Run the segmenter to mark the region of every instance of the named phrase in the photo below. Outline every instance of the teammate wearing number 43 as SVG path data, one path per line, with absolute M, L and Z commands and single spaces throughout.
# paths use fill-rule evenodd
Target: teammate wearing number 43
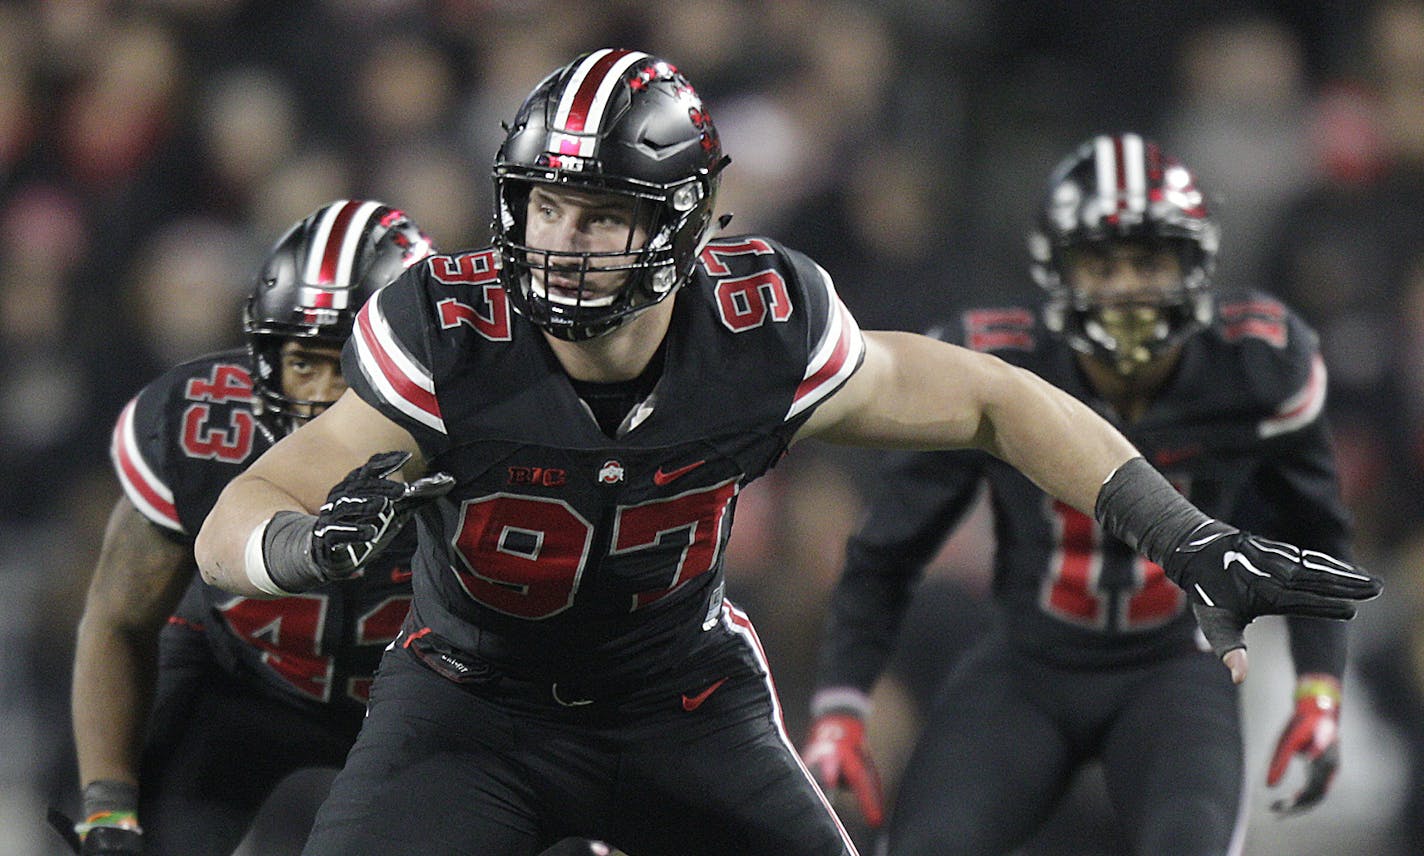
M 1034 832 L 1064 795 L 1075 771 L 1090 758 L 1102 760 L 1109 795 L 1134 853 L 1160 855 L 1238 853 L 1242 835 L 1242 742 L 1236 689 L 1198 636 L 1187 596 L 1154 564 L 998 460 L 976 452 L 926 452 L 902 455 L 887 468 L 864 524 L 849 544 L 845 570 L 834 592 L 805 759 L 829 785 L 849 785 L 869 822 L 880 825 L 880 797 L 863 738 L 868 692 L 885 665 L 914 583 L 987 482 L 997 538 L 993 591 L 997 619 L 941 686 L 898 790 L 887 838 L 891 854 L 995 854 L 1011 852 Z M 1327 381 L 1313 333 L 1283 305 L 1259 293 L 1216 293 L 1208 287 L 1218 236 L 1193 175 L 1149 140 L 1125 134 L 1097 137 L 1066 158 L 1053 174 L 1031 243 L 1034 273 L 1049 295 L 1043 308 L 1011 307 L 967 311 L 938 335 L 1033 371 L 1106 415 L 1192 501 L 1223 520 L 1335 556 L 1348 557 L 1348 532 L 1322 409 Z M 1346 639 L 1342 622 L 1295 616 L 1288 623 L 1297 681 L 1293 715 L 1282 734 L 1267 779 L 1275 786 L 1295 756 L 1305 768 L 1303 789 L 1276 804 L 1282 812 L 1306 809 L 1323 797 L 1339 762 L 1338 718 Z M 1299 557 L 1297 549 L 1254 539 L 1219 558 L 1234 572 L 1255 573 L 1258 555 Z M 1324 555 L 1305 553 L 1301 561 L 1326 569 L 1348 569 Z
M 433 251 L 430 241 L 404 213 L 376 201 L 344 200 L 325 205 L 295 225 L 276 243 L 260 271 L 243 315 L 247 348 L 202 357 L 177 366 L 144 388 L 121 413 L 113 433 L 112 458 L 124 492 L 111 515 L 78 634 L 72 701 L 79 770 L 84 790 L 82 853 L 223 856 L 235 850 L 269 793 L 289 772 L 308 767 L 339 767 L 356 736 L 380 651 L 395 636 L 410 600 L 408 569 L 413 532 L 353 579 L 283 601 L 239 597 L 201 583 L 193 557 L 193 538 L 224 485 L 280 438 L 330 404 L 345 388 L 338 358 L 359 307 L 379 288 Z
M 1352 569 L 1333 574 L 1279 553 L 1267 556 L 1187 503 L 1109 424 L 1051 385 L 996 358 L 916 335 L 860 332 L 824 271 L 803 255 L 760 236 L 711 238 L 718 176 L 726 164 L 708 109 L 676 66 L 636 50 L 604 49 L 580 56 L 539 83 L 510 122 L 494 165 L 494 248 L 434 257 L 403 276 L 365 305 L 343 359 L 351 389 L 323 415 L 281 441 L 227 488 L 199 533 L 196 552 L 205 578 L 244 594 L 290 595 L 361 568 L 403 517 L 415 516 L 419 531 L 411 618 L 381 664 L 363 731 L 318 815 L 306 854 L 528 854 L 561 835 L 597 838 L 632 854 L 845 854 L 855 849 L 785 733 L 765 661 L 747 616 L 724 598 L 724 550 L 739 489 L 771 468 L 796 440 L 813 436 L 846 443 L 990 449 L 1086 514 L 1094 510 L 1218 610 L 1218 638 L 1234 637 L 1255 614 L 1284 610 L 1347 616 L 1379 583 Z M 1227 551 L 1245 552 L 1263 577 L 1222 565 Z M 1187 545 L 1203 529 L 1219 537 L 1198 552 Z

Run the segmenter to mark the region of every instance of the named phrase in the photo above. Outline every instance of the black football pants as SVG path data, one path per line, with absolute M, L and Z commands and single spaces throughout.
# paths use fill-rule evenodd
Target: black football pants
M 1133 853 L 1154 856 L 1216 856 L 1239 852 L 1243 835 L 1243 753 L 1237 690 L 1219 660 L 1210 653 L 1189 652 L 1138 666 L 1100 670 L 1059 668 L 1011 651 L 996 631 L 975 646 L 941 688 L 902 779 L 891 818 L 889 837 L 891 855 L 982 856 L 1009 853 L 1029 839 L 1063 798 L 1080 766 L 1092 760 L 1101 761 L 1110 800 Z
M 601 701 L 561 709 L 544 695 L 545 710 L 531 709 L 526 689 L 464 687 L 436 674 L 399 645 L 383 659 L 362 733 L 317 819 L 305 856 L 374 856 L 400 852 L 436 856 L 527 856 L 568 835 L 602 840 L 634 856 L 848 854 L 855 850 L 786 738 L 767 675 L 750 657 L 709 694 L 705 686 L 668 687 L 632 705 Z

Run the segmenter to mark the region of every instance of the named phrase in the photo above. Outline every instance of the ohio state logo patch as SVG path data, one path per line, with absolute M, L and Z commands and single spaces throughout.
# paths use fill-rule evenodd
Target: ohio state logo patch
M 622 464 L 616 460 L 607 460 L 600 468 L 598 474 L 598 480 L 604 484 L 615 484 L 620 483 L 624 480 L 625 474 L 625 470 Z

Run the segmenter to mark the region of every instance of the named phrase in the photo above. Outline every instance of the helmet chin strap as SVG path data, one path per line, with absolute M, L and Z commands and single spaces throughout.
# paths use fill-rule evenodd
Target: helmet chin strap
M 699 244 L 698 248 L 699 252 L 718 234 L 728 226 L 734 217 L 733 213 L 729 212 L 723 214 L 718 217 L 713 227 L 709 229 L 707 234 Z

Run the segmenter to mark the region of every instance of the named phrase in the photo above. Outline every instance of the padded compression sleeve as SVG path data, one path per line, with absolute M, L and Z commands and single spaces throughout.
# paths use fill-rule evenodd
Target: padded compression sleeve
M 1170 570 L 1167 559 L 1189 535 L 1214 520 L 1185 499 L 1153 466 L 1140 456 L 1127 461 L 1111 474 L 1102 487 L 1095 503 L 1095 515 L 1100 524 L 1110 533 L 1166 569 Z
M 261 558 L 271 581 L 284 593 L 292 594 L 307 591 L 329 581 L 312 556 L 312 533 L 317 517 L 294 511 L 279 511 L 268 522 L 262 535 Z

